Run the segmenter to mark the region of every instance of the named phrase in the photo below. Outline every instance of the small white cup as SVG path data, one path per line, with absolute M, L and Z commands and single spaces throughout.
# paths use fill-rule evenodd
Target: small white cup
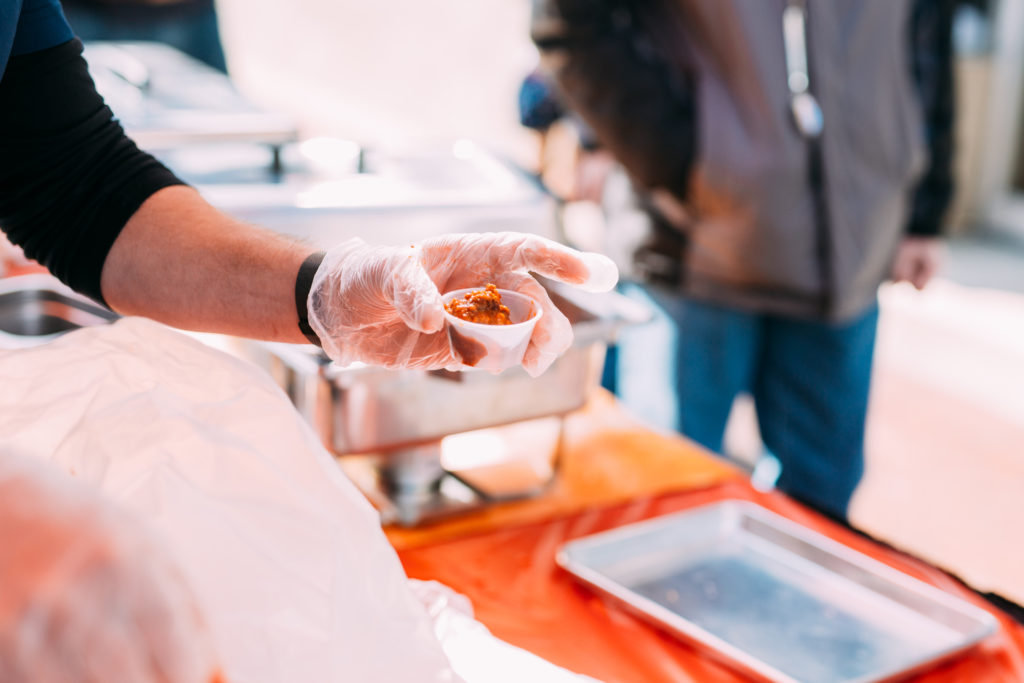
M 511 290 L 499 289 L 503 304 L 509 308 L 509 316 L 513 324 L 495 325 L 470 322 L 452 315 L 445 309 L 449 339 L 453 354 L 462 360 L 464 366 L 486 370 L 495 374 L 521 363 L 534 328 L 542 313 L 540 305 L 528 296 Z M 442 299 L 445 304 L 472 291 L 479 291 L 481 286 L 456 290 L 443 294 Z

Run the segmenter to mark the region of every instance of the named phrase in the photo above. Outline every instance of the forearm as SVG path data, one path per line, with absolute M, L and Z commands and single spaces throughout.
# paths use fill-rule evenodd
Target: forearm
M 179 328 L 276 341 L 306 343 L 299 329 L 294 290 L 300 264 L 315 249 L 280 236 L 233 220 L 209 205 L 191 188 L 179 186 L 162 189 L 147 199 L 125 225 L 104 262 L 101 281 L 104 297 L 113 310 L 125 315 L 142 315 Z

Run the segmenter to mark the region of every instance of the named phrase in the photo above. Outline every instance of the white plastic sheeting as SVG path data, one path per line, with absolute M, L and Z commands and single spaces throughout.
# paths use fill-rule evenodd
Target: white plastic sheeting
M 376 512 L 345 477 L 276 385 L 259 369 L 158 324 L 142 319 L 124 319 L 112 325 L 79 330 L 41 347 L 0 353 L 0 451 L 34 455 L 97 489 L 146 521 L 179 564 L 208 622 L 229 683 L 360 682 L 456 682 L 464 671 L 469 682 L 503 680 L 521 664 L 522 680 L 584 680 L 492 638 L 450 590 L 410 582 L 380 528 Z M 494 669 L 497 660 L 480 655 L 500 653 L 504 672 Z M 447 639 L 448 656 L 438 638 Z
M 0 460 L 0 681 L 7 683 L 210 683 L 219 667 L 203 616 L 174 561 L 156 543 L 144 525 L 97 493 L 41 461 L 4 452 Z

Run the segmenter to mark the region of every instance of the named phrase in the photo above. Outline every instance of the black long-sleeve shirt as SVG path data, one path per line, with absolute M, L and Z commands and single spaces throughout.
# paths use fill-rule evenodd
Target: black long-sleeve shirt
M 182 183 L 171 171 L 137 147 L 127 136 L 97 92 L 82 54 L 82 43 L 77 38 L 54 47 L 10 58 L 0 83 L 0 229 L 31 258 L 36 259 L 70 287 L 103 303 L 100 278 L 106 255 L 125 224 L 146 199 L 161 188 Z

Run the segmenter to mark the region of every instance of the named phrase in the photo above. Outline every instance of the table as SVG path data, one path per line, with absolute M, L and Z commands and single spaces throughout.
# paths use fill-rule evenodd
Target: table
M 559 477 L 546 494 L 532 500 L 503 505 L 421 529 L 386 529 L 410 578 L 437 580 L 470 597 L 478 618 L 494 635 L 563 667 L 611 683 L 737 682 L 747 680 L 702 652 L 642 622 L 583 587 L 555 564 L 555 551 L 565 540 L 726 498 L 752 501 L 897 569 L 965 599 L 995 614 L 1001 624 L 998 632 L 972 650 L 910 680 L 931 683 L 1024 681 L 1024 628 L 954 578 L 921 561 L 880 544 L 826 518 L 776 492 L 757 492 L 742 473 L 684 439 L 652 432 L 625 415 L 610 396 L 602 395 L 584 410 L 568 419 Z

